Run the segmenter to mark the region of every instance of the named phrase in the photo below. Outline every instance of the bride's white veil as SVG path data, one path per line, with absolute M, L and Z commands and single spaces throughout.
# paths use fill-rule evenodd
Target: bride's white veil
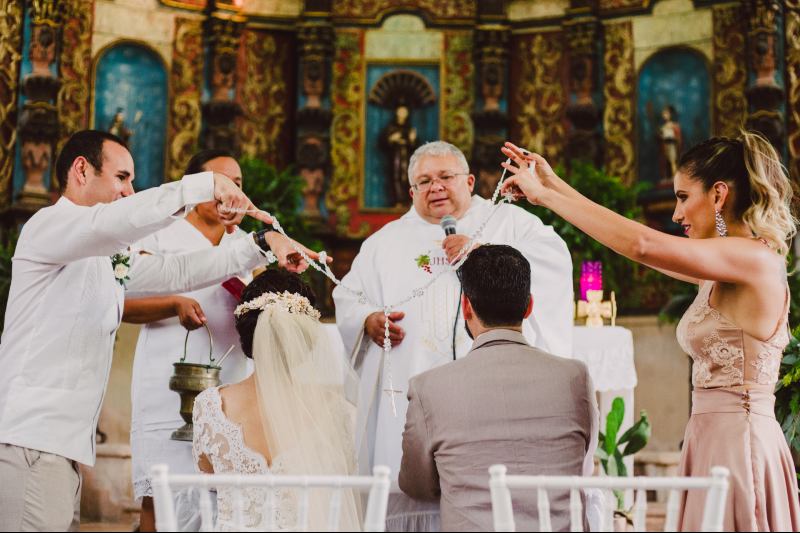
M 306 298 L 294 293 L 267 293 L 263 295 L 277 302 L 263 306 L 254 331 L 252 351 L 259 409 L 273 463 L 279 462 L 288 475 L 348 475 L 356 473 L 354 439 L 352 428 L 352 405 L 346 401 L 342 383 L 342 367 L 315 312 Z M 327 530 L 331 491 L 311 490 L 308 511 L 308 530 Z M 352 490 L 342 491 L 340 531 L 361 530 L 361 499 Z

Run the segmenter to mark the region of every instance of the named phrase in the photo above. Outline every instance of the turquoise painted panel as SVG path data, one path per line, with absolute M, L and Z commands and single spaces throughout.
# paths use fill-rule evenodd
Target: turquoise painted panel
M 692 50 L 675 48 L 660 51 L 648 60 L 641 69 L 638 81 L 637 119 L 638 133 L 638 176 L 640 181 L 658 184 L 661 180 L 661 187 L 672 189 L 671 181 L 663 180 L 666 176 L 663 170 L 664 158 L 658 137 L 663 123 L 662 112 L 665 107 L 672 106 L 676 111 L 682 140 L 678 155 L 695 144 L 710 137 L 710 78 L 705 60 L 701 54 Z
M 394 206 L 389 204 L 391 181 L 388 162 L 380 148 L 380 136 L 382 131 L 394 119 L 394 110 L 384 108 L 368 102 L 366 110 L 364 173 L 364 206 L 368 208 L 389 208 Z M 441 95 L 440 84 L 440 69 L 438 65 L 371 64 L 367 66 L 367 96 L 377 81 L 385 74 L 398 69 L 413 70 L 425 77 L 431 85 L 437 97 L 436 103 L 421 109 L 415 109 L 410 112 L 409 122 L 417 131 L 417 139 L 419 144 L 439 139 L 439 111 Z
M 118 113 L 122 113 L 124 129 L 129 131 L 128 144 L 134 159 L 135 169 L 134 189 L 142 190 L 159 185 L 164 181 L 167 121 L 168 115 L 168 93 L 167 74 L 163 63 L 154 51 L 136 44 L 124 43 L 112 47 L 105 51 L 97 64 L 95 81 L 94 128 L 109 131 Z

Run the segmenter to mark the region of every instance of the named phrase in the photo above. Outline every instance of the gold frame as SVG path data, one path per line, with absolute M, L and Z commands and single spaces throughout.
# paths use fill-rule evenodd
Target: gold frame
M 166 76 L 167 90 L 167 110 L 165 126 L 164 167 L 164 171 L 160 184 L 168 183 L 167 175 L 169 159 L 169 150 L 166 144 L 169 136 L 169 126 L 171 118 L 171 106 L 172 92 L 171 71 L 170 66 L 160 52 L 149 43 L 138 39 L 127 38 L 123 38 L 108 43 L 100 48 L 92 59 L 90 75 L 90 102 L 89 127 L 96 129 L 95 118 L 96 111 L 95 107 L 96 95 L 96 74 L 97 66 L 102 57 L 112 48 L 118 45 L 124 44 L 140 46 L 153 52 L 159 60 L 164 68 Z

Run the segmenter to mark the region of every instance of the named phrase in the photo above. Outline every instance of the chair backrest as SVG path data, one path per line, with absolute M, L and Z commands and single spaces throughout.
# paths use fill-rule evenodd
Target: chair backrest
M 712 467 L 710 477 L 700 478 L 676 477 L 591 477 L 569 476 L 527 476 L 507 475 L 507 468 L 503 465 L 495 465 L 489 468 L 491 498 L 495 531 L 516 532 L 510 489 L 536 489 L 540 531 L 552 532 L 548 490 L 570 490 L 570 515 L 571 531 L 583 531 L 583 515 L 581 491 L 592 489 L 603 491 L 601 507 L 602 525 L 600 531 L 614 531 L 614 511 L 616 507 L 616 498 L 608 496 L 611 491 L 634 490 L 636 494 L 633 509 L 633 531 L 645 531 L 647 506 L 646 490 L 669 490 L 664 531 L 677 531 L 677 520 L 681 491 L 707 489 L 706 502 L 701 531 L 716 532 L 722 531 L 728 484 L 729 471 L 723 467 Z
M 167 465 L 161 464 L 152 466 L 151 473 L 157 531 L 178 531 L 178 527 L 172 490 L 182 488 L 206 489 L 200 492 L 199 510 L 201 518 L 201 531 L 214 531 L 210 489 L 231 488 L 240 489 L 235 495 L 241 498 L 241 490 L 249 488 L 268 489 L 265 512 L 272 518 L 273 514 L 272 490 L 277 489 L 291 489 L 299 493 L 299 503 L 297 513 L 297 531 L 308 531 L 308 515 L 309 489 L 330 489 L 331 494 L 328 512 L 328 531 L 337 531 L 340 518 L 342 490 L 369 492 L 363 526 L 365 531 L 384 532 L 390 486 L 390 469 L 385 466 L 374 466 L 373 476 L 299 476 L 265 475 L 197 474 L 182 475 L 170 474 Z M 235 505 L 234 520 L 236 529 L 241 531 L 245 529 L 240 505 Z M 278 527 L 270 521 L 271 530 Z

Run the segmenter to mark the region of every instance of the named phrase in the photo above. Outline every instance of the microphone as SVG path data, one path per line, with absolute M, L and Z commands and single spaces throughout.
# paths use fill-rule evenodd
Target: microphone
M 446 215 L 440 219 L 440 225 L 444 231 L 445 235 L 448 236 L 456 234 L 457 219 L 450 215 Z

